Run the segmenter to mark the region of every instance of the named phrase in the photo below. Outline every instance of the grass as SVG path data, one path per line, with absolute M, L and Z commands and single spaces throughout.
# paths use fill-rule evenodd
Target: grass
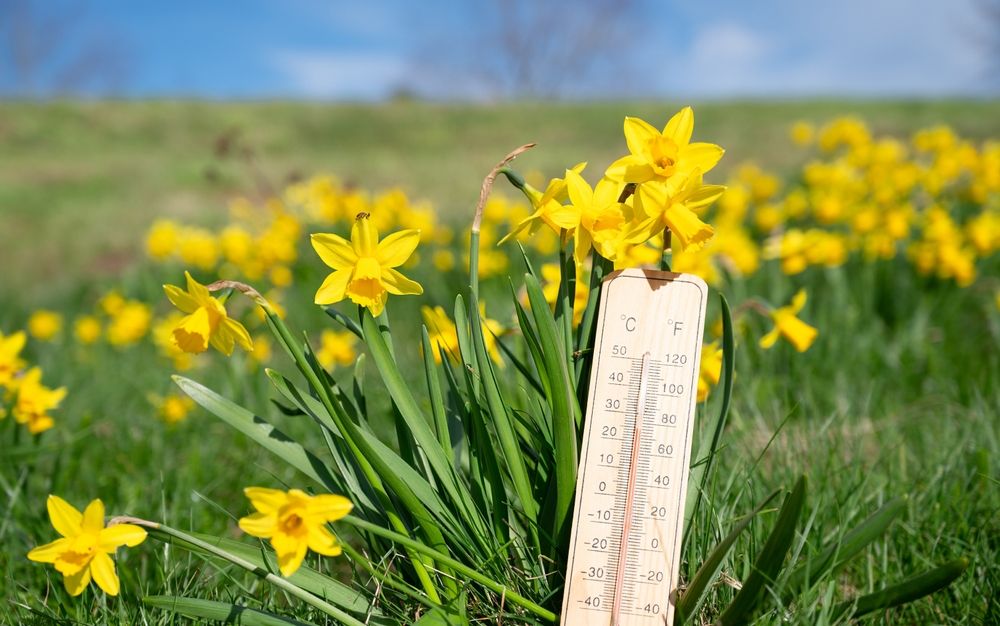
M 874 268 L 855 263 L 837 270 L 812 272 L 800 282 L 810 290 L 809 320 L 821 329 L 821 342 L 802 356 L 783 345 L 769 353 L 754 348 L 764 325 L 749 316 L 741 323 L 734 404 L 718 481 L 694 528 L 682 576 L 690 577 L 716 541 L 773 489 L 809 475 L 809 497 L 794 552 L 815 549 L 895 496 L 909 495 L 906 512 L 885 536 L 839 574 L 832 588 L 820 587 L 800 599 L 790 623 L 829 624 L 822 596 L 869 592 L 955 557 L 970 557 L 971 567 L 950 589 L 902 609 L 872 616 L 867 624 L 988 624 L 1000 622 L 1000 420 L 1000 322 L 991 299 L 931 281 L 902 285 L 906 272 L 900 264 Z M 161 102 L 0 104 L 0 245 L 6 265 L 0 291 L 0 330 L 18 328 L 32 306 L 47 305 L 72 311 L 113 281 L 147 302 L 160 302 L 161 273 L 138 262 L 143 230 L 159 215 L 208 224 L 225 221 L 225 200 L 235 194 L 254 193 L 259 180 L 242 159 L 217 155 L 218 139 L 237 128 L 269 182 L 280 184 L 290 176 L 327 171 L 371 189 L 399 185 L 459 220 L 473 206 L 483 173 L 508 149 L 532 139 L 541 145 L 516 163 L 520 170 L 538 169 L 550 174 L 586 156 L 602 166 L 621 150 L 619 119 L 627 113 L 659 120 L 672 104 L 516 104 L 488 107 L 395 103 L 375 107 Z M 155 421 L 145 394 L 165 392 L 171 386 L 150 345 L 121 352 L 105 345 L 90 351 L 33 343 L 27 356 L 71 392 L 60 414 L 62 427 L 33 442 L 6 420 L 0 421 L 0 624 L 61 623 L 171 624 L 174 618 L 140 603 L 143 595 L 178 594 L 229 601 L 242 596 L 252 605 L 322 623 L 321 618 L 235 571 L 219 569 L 153 542 L 118 556 L 124 595 L 114 600 L 89 591 L 75 602 L 65 597 L 58 574 L 23 558 L 28 549 L 55 537 L 44 513 L 45 495 L 57 492 L 79 506 L 100 495 L 112 513 L 129 513 L 204 532 L 235 536 L 235 519 L 247 510 L 240 488 L 250 484 L 297 483 L 295 474 L 202 411 L 174 428 Z M 786 125 L 794 119 L 821 121 L 846 113 L 858 114 L 877 131 L 905 136 L 919 127 L 945 121 L 970 138 L 1000 137 L 1000 104 L 993 102 L 870 103 L 833 101 L 801 103 L 715 103 L 698 106 L 698 135 L 727 146 L 727 168 L 749 159 L 786 174 L 802 159 L 785 140 Z M 265 416 L 276 417 L 263 371 L 249 376 L 239 356 L 234 362 L 219 358 L 193 376 Z M 777 515 L 773 508 L 753 523 L 727 563 L 708 610 L 719 610 L 735 593 L 724 581 L 744 578 Z M 724 289 L 734 304 L 751 294 L 784 303 L 792 292 L 784 276 L 766 271 Z M 324 316 L 292 308 L 292 326 L 315 328 Z M 300 419 L 286 416 L 277 420 L 293 437 L 310 431 Z M 309 273 L 297 298 L 306 303 L 318 277 Z M 322 564 L 346 580 L 342 562 L 328 560 Z M 395 319 L 397 333 L 415 318 L 402 315 Z M 373 378 L 367 394 L 376 398 L 383 391 Z M 273 367 L 290 373 L 289 364 L 277 358 Z M 716 411 L 717 396 L 704 411 Z M 760 623 L 779 623 L 773 614 Z

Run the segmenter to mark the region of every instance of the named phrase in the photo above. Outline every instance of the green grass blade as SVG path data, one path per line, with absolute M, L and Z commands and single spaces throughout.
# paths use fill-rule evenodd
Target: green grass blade
M 162 595 L 143 597 L 143 603 L 152 607 L 169 611 L 190 618 L 240 624 L 244 626 L 315 626 L 310 622 L 304 622 L 248 607 L 235 604 L 195 598 Z
M 298 570 L 286 579 L 291 583 L 317 596 L 350 612 L 364 614 L 372 609 L 368 597 L 358 589 L 352 588 L 303 564 Z M 278 574 L 277 561 L 273 553 L 259 544 L 253 545 L 232 539 L 192 532 L 189 534 L 202 542 L 239 557 L 265 570 Z M 166 537 L 167 542 L 204 555 L 213 555 L 197 546 L 175 537 Z M 374 610 L 375 616 L 380 612 Z
M 789 577 L 782 593 L 787 598 L 792 598 L 816 583 L 829 571 L 837 569 L 859 553 L 872 542 L 882 536 L 892 522 L 903 512 L 908 501 L 906 495 L 894 499 L 884 505 L 858 526 L 795 569 Z
M 701 441 L 693 466 L 690 470 L 688 492 L 686 496 L 686 516 L 684 532 L 685 536 L 682 545 L 686 544 L 708 483 L 728 416 L 732 397 L 735 363 L 735 343 L 732 317 L 730 308 L 724 295 L 719 293 L 723 326 L 722 402 L 715 422 L 711 429 L 712 437 L 707 443 Z
M 422 326 L 422 350 L 425 378 L 427 384 L 431 407 L 431 412 L 438 441 L 443 450 L 449 451 L 453 449 L 441 387 L 435 362 L 433 349 L 426 326 Z M 453 461 L 453 456 L 449 456 Z
M 529 532 L 534 532 L 537 518 L 537 504 L 528 475 L 518 437 L 515 431 L 507 405 L 502 397 L 486 347 L 480 319 L 478 298 L 473 293 L 469 305 L 470 331 L 472 335 L 479 376 L 489 412 L 489 418 L 493 426 L 500 444 L 500 448 L 524 514 L 528 520 Z M 533 540 L 537 547 L 537 537 Z
M 534 276 L 526 274 L 525 281 L 533 316 L 541 344 L 541 352 L 551 392 L 549 399 L 552 407 L 553 430 L 555 445 L 556 497 L 553 515 L 552 537 L 556 545 L 561 541 L 574 498 L 578 460 L 577 441 L 577 426 L 579 419 L 580 409 L 569 371 L 565 345 L 563 345 L 560 332 L 538 281 Z
M 725 557 L 729 552 L 738 537 L 749 525 L 756 515 L 780 493 L 780 489 L 773 492 L 750 513 L 738 521 L 736 525 L 724 539 L 715 546 L 698 570 L 685 591 L 678 600 L 676 606 L 675 625 L 683 624 L 696 614 L 707 596 L 706 592 L 720 570 Z
M 187 395 L 204 408 L 249 437 L 260 445 L 328 490 L 337 490 L 338 482 L 330 473 L 326 465 L 314 455 L 266 421 L 198 383 L 189 379 L 174 375 L 173 380 Z
M 881 590 L 861 597 L 855 600 L 842 602 L 834 611 L 834 615 L 838 617 L 850 612 L 851 618 L 855 619 L 871 612 L 883 610 L 911 602 L 945 588 L 960 576 L 967 568 L 970 562 L 965 558 L 959 558 Z
M 716 622 L 722 626 L 733 626 L 749 623 L 760 602 L 765 586 L 775 580 L 782 567 L 786 555 L 792 545 L 795 535 L 795 529 L 804 505 L 806 493 L 806 477 L 802 476 L 784 502 L 774 527 L 753 566 L 752 570 L 734 599 Z

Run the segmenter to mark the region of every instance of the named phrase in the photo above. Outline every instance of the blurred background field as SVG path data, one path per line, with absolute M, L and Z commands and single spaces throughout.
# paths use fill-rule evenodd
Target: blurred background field
M 88 102 L 65 101 L 40 104 L 0 102 L 0 246 L 8 260 L 0 296 L 27 306 L 47 306 L 62 297 L 82 278 L 111 278 L 142 255 L 142 236 L 158 216 L 209 226 L 224 222 L 229 199 L 239 196 L 258 197 L 297 178 L 326 173 L 368 189 L 402 188 L 411 198 L 429 200 L 444 222 L 459 226 L 469 220 L 483 175 L 505 152 L 523 143 L 537 142 L 540 147 L 521 158 L 520 167 L 554 177 L 585 154 L 597 167 L 610 162 L 620 150 L 620 121 L 626 114 L 654 120 L 679 106 L 672 102 L 557 103 L 547 102 L 482 105 L 397 102 L 368 105 L 328 105 L 316 103 Z M 855 115 L 867 122 L 875 133 L 905 139 L 918 129 L 943 123 L 974 142 L 1000 135 L 1000 104 L 994 101 L 869 101 L 843 100 L 774 102 L 750 100 L 696 105 L 698 133 L 726 147 L 727 153 L 718 169 L 721 176 L 750 161 L 783 175 L 802 165 L 809 153 L 793 145 L 788 133 L 793 121 L 821 124 L 838 116 Z M 252 164 L 242 153 L 252 150 Z

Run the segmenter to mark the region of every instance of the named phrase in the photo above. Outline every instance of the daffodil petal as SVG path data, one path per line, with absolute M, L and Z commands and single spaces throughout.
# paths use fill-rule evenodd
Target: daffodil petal
M 354 249 L 349 241 L 335 234 L 320 233 L 311 235 L 311 243 L 314 249 L 326 265 L 338 270 L 350 268 L 357 259 Z
M 99 538 L 99 545 L 100 549 L 106 552 L 112 552 L 119 547 L 124 546 L 132 547 L 141 544 L 147 537 L 147 532 L 142 528 L 133 524 L 117 524 L 103 529 L 100 533 Z
M 351 269 L 344 269 L 338 270 L 328 275 L 317 291 L 314 300 L 315 304 L 322 305 L 326 305 L 333 304 L 345 299 L 347 287 L 351 277 Z
M 192 296 L 182 289 L 174 285 L 163 285 L 164 290 L 167 297 L 170 302 L 181 311 L 185 313 L 191 313 L 200 306 Z
M 693 132 L 694 124 L 694 116 L 692 108 L 689 106 L 683 108 L 679 112 L 672 116 L 663 129 L 663 135 L 673 140 L 678 147 L 686 146 L 689 142 Z
M 610 165 L 605 172 L 605 176 L 614 180 L 629 183 L 642 183 L 654 178 L 655 172 L 652 166 L 643 158 L 631 154 L 620 158 Z
M 70 537 L 78 535 L 82 532 L 81 526 L 83 518 L 82 514 L 78 510 L 61 498 L 55 495 L 50 495 L 47 500 L 47 508 L 51 523 L 56 531 L 64 537 Z
M 100 499 L 95 499 L 89 503 L 83 513 L 82 517 L 81 526 L 84 531 L 99 531 L 104 528 L 105 507 Z
M 308 504 L 307 509 L 310 516 L 315 516 L 327 521 L 333 521 L 348 515 L 353 508 L 353 503 L 345 497 L 337 495 L 327 494 L 310 497 Z
M 89 583 L 91 578 L 90 566 L 83 568 L 74 574 L 65 576 L 63 580 L 65 589 L 72 596 L 80 596 Z
M 194 300 L 200 304 L 202 304 L 212 297 L 210 293 L 206 287 L 193 278 L 189 272 L 185 271 L 185 275 L 187 283 L 187 291 Z
M 308 547 L 306 541 L 298 541 L 293 544 L 287 545 L 288 551 L 279 551 L 276 546 L 278 553 L 278 558 L 279 570 L 284 577 L 289 577 L 300 567 L 305 556 Z
M 280 490 L 260 487 L 248 487 L 244 489 L 244 493 L 256 510 L 263 513 L 277 513 L 278 509 L 286 503 L 288 498 L 286 493 Z
M 376 258 L 381 266 L 391 268 L 400 266 L 410 257 L 420 241 L 420 230 L 409 229 L 397 232 L 380 241 L 377 246 Z
M 684 205 L 673 203 L 664 214 L 664 220 L 670 228 L 673 235 L 677 240 L 682 250 L 690 246 L 699 245 L 709 240 L 714 235 L 714 230 L 711 226 L 704 222 L 692 211 Z
M 356 219 L 352 228 L 351 241 L 352 246 L 357 257 L 366 257 L 373 256 L 377 248 L 378 240 L 378 233 L 369 216 L 365 215 Z
M 724 154 L 724 149 L 717 145 L 709 143 L 693 143 L 681 149 L 679 153 L 679 160 L 683 165 L 685 169 L 698 169 L 703 173 L 709 171 L 717 164 Z
M 800 289 L 794 296 L 790 305 L 792 313 L 799 313 L 805 305 L 807 300 L 807 293 L 804 289 Z
M 261 538 L 269 538 L 273 536 L 277 527 L 277 517 L 272 513 L 264 513 L 258 512 L 242 518 L 239 520 L 238 524 L 241 530 L 249 535 Z
M 589 184 L 583 179 L 581 175 L 571 170 L 567 170 L 565 178 L 570 201 L 576 208 L 580 212 L 591 205 L 593 201 L 593 191 Z
M 60 554 L 66 551 L 70 546 L 70 540 L 65 538 L 61 538 L 51 542 L 37 547 L 33 549 L 27 554 L 27 558 L 32 561 L 46 563 L 54 563 Z
M 423 293 L 423 288 L 419 283 L 407 278 L 395 269 L 389 268 L 383 268 L 382 282 L 388 292 L 397 295 L 418 295 Z
M 780 334 L 780 330 L 776 326 L 759 340 L 759 346 L 764 349 L 768 349 L 774 346 Z
M 114 596 L 118 595 L 120 588 L 120 582 L 115 570 L 115 564 L 107 553 L 99 552 L 93 558 L 90 565 L 90 570 L 94 580 L 101 589 L 109 595 Z
M 199 307 L 191 314 L 182 319 L 178 326 L 173 331 L 173 339 L 175 343 L 183 352 L 196 353 L 204 352 L 208 346 L 211 334 L 211 325 L 207 308 Z
M 630 152 L 634 155 L 641 156 L 648 159 L 648 147 L 650 140 L 656 137 L 659 133 L 654 127 L 640 118 L 632 117 L 626 117 L 624 121 L 624 135 Z
M 322 526 L 317 525 L 309 528 L 308 541 L 308 548 L 317 553 L 326 556 L 336 556 L 341 554 L 342 550 L 340 545 L 331 532 Z
M 253 341 L 247 329 L 239 322 L 228 317 L 221 320 L 219 328 L 228 331 L 239 345 L 248 352 L 253 351 Z
M 211 333 L 209 339 L 210 345 L 227 356 L 231 355 L 235 346 L 235 337 L 229 329 L 221 325 L 216 328 L 215 332 Z

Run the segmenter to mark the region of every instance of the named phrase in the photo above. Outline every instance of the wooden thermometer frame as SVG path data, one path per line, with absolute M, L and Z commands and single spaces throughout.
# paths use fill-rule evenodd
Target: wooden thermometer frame
M 602 284 L 579 469 L 561 622 L 570 626 L 638 626 L 672 624 L 683 526 L 683 510 L 687 487 L 708 290 L 703 280 L 693 275 L 641 269 L 627 269 L 611 273 Z

